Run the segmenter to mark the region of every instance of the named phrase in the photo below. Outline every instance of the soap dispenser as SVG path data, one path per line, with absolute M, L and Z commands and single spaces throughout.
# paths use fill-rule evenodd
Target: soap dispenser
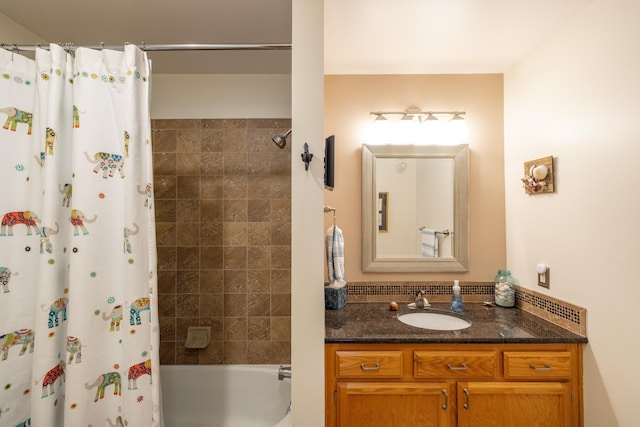
M 452 289 L 453 291 L 450 308 L 451 311 L 457 312 L 461 312 L 464 310 L 461 295 L 461 289 L 459 285 L 459 280 L 454 280 L 454 284 Z

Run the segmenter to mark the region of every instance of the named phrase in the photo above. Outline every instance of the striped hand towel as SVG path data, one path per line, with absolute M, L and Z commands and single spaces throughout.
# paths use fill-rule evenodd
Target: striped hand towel
M 344 280 L 344 240 L 342 230 L 336 226 L 332 226 L 327 230 L 326 239 L 326 248 L 328 271 L 328 278 L 330 285 L 342 285 L 346 283 Z
M 438 257 L 438 241 L 437 232 L 431 229 L 423 228 L 421 234 L 421 251 L 423 257 Z

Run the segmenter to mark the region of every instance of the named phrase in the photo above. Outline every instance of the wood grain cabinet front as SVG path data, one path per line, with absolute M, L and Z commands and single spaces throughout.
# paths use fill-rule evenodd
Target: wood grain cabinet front
M 338 351 L 335 353 L 336 363 L 336 376 L 339 378 L 401 378 L 403 371 L 403 364 L 402 351 Z
M 571 389 L 569 383 L 551 382 L 458 382 L 457 387 L 458 427 L 485 426 L 498 426 L 503 427 L 516 426 L 539 427 L 566 427 L 578 425 L 572 416 L 571 399 Z
M 496 377 L 498 365 L 497 362 L 497 355 L 495 351 L 414 351 L 414 376 L 417 378 L 442 378 L 457 379 L 461 378 L 492 379 Z
M 503 353 L 504 365 L 504 379 L 546 380 L 553 379 L 571 379 L 573 362 L 572 361 L 571 352 L 533 352 L 511 351 L 506 351 Z
M 500 427 L 529 426 L 580 427 L 584 426 L 582 400 L 582 348 L 580 344 L 329 344 L 325 344 L 326 382 L 326 409 L 325 423 L 327 427 L 451 426 Z
M 338 420 L 338 426 L 359 427 L 390 427 L 394 426 L 411 427 L 446 427 L 450 425 L 451 401 L 450 403 L 452 385 L 448 383 L 406 383 L 384 382 L 365 383 L 359 382 L 339 383 L 337 390 Z

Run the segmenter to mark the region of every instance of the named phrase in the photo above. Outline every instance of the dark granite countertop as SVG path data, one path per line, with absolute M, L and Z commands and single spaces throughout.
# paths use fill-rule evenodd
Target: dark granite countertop
M 539 343 L 587 343 L 587 338 L 576 334 L 518 308 L 487 307 L 480 303 L 465 303 L 465 310 L 461 315 L 473 323 L 470 327 L 462 330 L 450 331 L 429 330 L 406 325 L 397 319 L 397 315 L 417 311 L 408 309 L 406 303 L 399 303 L 399 311 L 390 311 L 388 303 L 350 303 L 340 310 L 325 310 L 325 343 Z M 427 310 L 445 311 L 451 314 L 448 308 L 449 304 L 441 303 L 434 303 Z

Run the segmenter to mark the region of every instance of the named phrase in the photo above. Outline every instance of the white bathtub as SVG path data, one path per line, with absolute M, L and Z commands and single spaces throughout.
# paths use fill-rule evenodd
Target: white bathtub
M 289 411 L 291 391 L 290 379 L 278 380 L 278 365 L 164 365 L 160 367 L 162 395 L 163 427 L 290 427 Z

